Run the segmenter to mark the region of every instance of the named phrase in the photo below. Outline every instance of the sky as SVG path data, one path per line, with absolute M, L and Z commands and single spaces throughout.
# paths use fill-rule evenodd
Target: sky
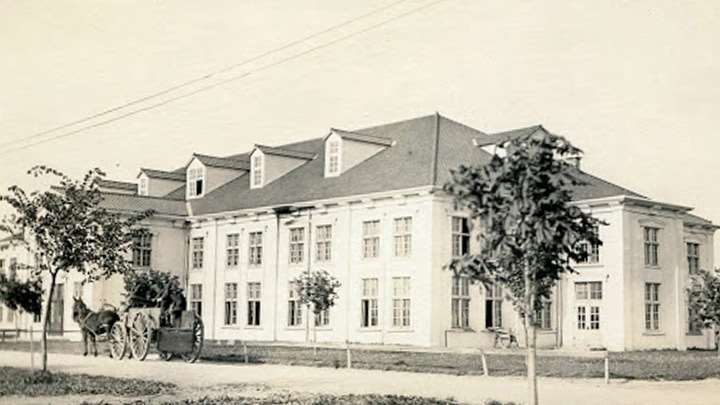
M 256 143 L 274 145 L 327 135 L 329 128 L 355 129 L 438 112 L 448 117 L 487 132 L 541 124 L 585 150 L 584 170 L 659 201 L 695 207 L 695 213 L 720 224 L 720 189 L 717 185 L 720 117 L 720 1 L 514 1 L 445 0 L 396 19 L 432 0 L 223 1 L 147 0 L 70 1 L 0 1 L 0 191 L 15 183 L 30 189 L 38 184 L 24 173 L 34 164 L 47 164 L 75 177 L 95 166 L 103 168 L 111 179 L 133 181 L 140 167 L 172 169 L 186 164 L 193 152 L 222 156 L 249 150 Z M 137 114 L 35 146 L 27 144 L 67 133 L 80 125 L 21 142 L 32 135 L 228 67 L 378 9 L 382 11 L 183 88 L 155 100 L 199 92 Z M 125 109 L 99 118 L 117 118 Z M 144 102 L 132 107 L 145 108 L 154 103 Z

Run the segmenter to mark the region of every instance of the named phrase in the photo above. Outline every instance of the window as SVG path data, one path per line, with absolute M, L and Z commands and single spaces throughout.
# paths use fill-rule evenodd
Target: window
M 660 310 L 659 291 L 660 283 L 645 283 L 645 326 L 647 331 L 657 331 L 660 329 L 659 320 Z
M 321 225 L 316 227 L 316 260 L 319 262 L 330 261 L 332 257 L 332 247 L 331 243 L 332 237 L 332 225 Z
M 134 237 L 133 246 L 133 265 L 137 267 L 151 267 L 152 235 L 148 232 L 142 232 L 142 233 Z
M 315 315 L 314 320 L 316 328 L 317 327 L 329 326 L 330 318 L 330 312 L 329 308 L 323 310 L 316 314 Z
M 249 326 L 260 326 L 261 318 L 261 284 L 258 282 L 251 282 L 247 284 L 248 289 L 247 298 L 248 303 L 247 324 Z
M 340 141 L 336 139 L 332 139 L 328 141 L 327 154 L 327 175 L 335 175 L 339 174 L 340 168 Z
M 224 325 L 237 325 L 237 283 L 225 283 L 225 314 Z
M 37 313 L 39 314 L 33 314 L 33 323 L 40 323 L 41 321 L 41 314 Z M 1 316 L 1 311 L 0 313 L 0 318 Z
M 263 236 L 261 231 L 249 232 L 249 255 L 248 257 L 249 265 L 254 266 L 259 266 L 262 264 L 263 254 Z
M 140 180 L 138 187 L 138 195 L 145 196 L 149 195 L 148 194 L 148 183 L 147 178 L 143 177 Z
M 363 258 L 375 258 L 379 256 L 380 240 L 380 220 L 363 221 L 363 233 L 362 250 Z
M 251 184 L 251 188 L 262 187 L 263 183 L 264 174 L 263 173 L 263 156 L 259 154 L 255 154 L 252 158 L 252 164 L 251 168 L 252 172 L 251 180 L 252 180 Z
M 658 266 L 658 254 L 659 246 L 658 237 L 659 229 L 652 227 L 644 227 L 644 248 L 645 266 Z
M 468 219 L 464 217 L 452 217 L 452 255 L 455 257 L 463 256 L 469 252 L 470 232 Z
M 288 290 L 288 326 L 298 326 L 302 325 L 302 306 L 298 292 L 298 285 L 294 282 L 290 282 Z
M 361 327 L 366 328 L 378 326 L 378 278 L 367 278 L 362 280 L 361 316 Z
M 11 279 L 16 279 L 17 275 L 17 258 L 11 258 L 9 259 L 9 263 L 8 278 Z
M 83 294 L 83 283 L 81 282 L 74 282 L 73 287 L 73 297 L 78 298 L 82 298 Z
M 452 280 L 452 299 L 451 303 L 452 319 L 452 328 L 469 328 L 469 310 L 470 306 L 469 283 L 469 279 L 466 277 L 461 277 L 455 276 Z
M 698 312 L 691 307 L 688 307 L 688 328 L 687 333 L 693 335 L 697 335 L 702 333 L 703 325 L 702 321 L 698 317 Z
M 578 244 L 580 250 L 586 253 L 587 255 L 583 260 L 579 260 L 578 263 L 585 264 L 595 264 L 599 263 L 600 259 L 599 251 L 600 245 L 596 243 L 591 243 L 587 241 L 583 241 Z M 594 229 L 595 236 L 597 236 L 599 231 L 597 225 Z
M 699 243 L 687 243 L 687 255 L 689 274 L 693 275 L 698 273 L 700 269 L 700 264 Z
M 236 233 L 232 234 L 228 234 L 226 237 L 226 263 L 227 267 L 237 267 L 239 263 L 239 234 Z
M 412 217 L 402 217 L 394 219 L 394 253 L 396 257 L 403 257 L 410 256 L 412 251 Z
M 575 282 L 575 294 L 577 314 L 577 328 L 580 330 L 600 330 L 600 301 L 603 297 L 602 282 Z
M 190 284 L 191 293 L 190 298 L 191 310 L 195 312 L 198 316 L 202 316 L 202 284 Z
M 543 300 L 541 308 L 537 309 L 536 314 L 536 325 L 541 329 L 549 330 L 552 329 L 552 300 Z
M 7 315 L 7 317 L 6 321 L 9 322 L 14 322 L 15 311 L 8 308 Z
M 411 323 L 410 314 L 410 307 L 411 303 L 410 294 L 410 277 L 393 277 L 393 327 L 409 327 Z
M 196 237 L 192 239 L 192 269 L 200 269 L 203 267 L 204 251 L 204 237 Z
M 486 328 L 502 328 L 503 320 L 502 313 L 503 295 L 502 286 L 495 284 L 485 287 L 485 324 Z
M 304 228 L 291 228 L 290 231 L 289 258 L 290 264 L 298 264 L 303 262 L 304 250 Z
M 202 167 L 197 168 L 193 168 L 189 169 L 187 173 L 188 181 L 188 185 L 189 197 L 199 197 L 203 195 L 204 189 L 204 171 Z

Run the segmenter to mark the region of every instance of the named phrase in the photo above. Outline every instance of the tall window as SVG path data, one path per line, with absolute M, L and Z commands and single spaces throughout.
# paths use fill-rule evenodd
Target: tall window
M 687 243 L 687 255 L 689 274 L 698 274 L 700 267 L 700 262 L 699 243 Z
M 335 175 L 339 174 L 340 168 L 340 144 L 339 140 L 335 139 L 331 139 L 328 143 L 327 154 L 327 171 L 328 175 Z
M 316 327 L 319 327 L 328 326 L 330 322 L 330 310 L 331 309 L 327 308 L 314 315 L 314 322 Z
M 247 299 L 248 304 L 247 323 L 248 326 L 260 326 L 261 320 L 261 284 L 258 282 L 251 282 L 247 284 L 248 288 Z
M 195 197 L 202 196 L 204 189 L 204 171 L 202 167 L 189 169 L 187 175 L 188 179 L 189 195 L 191 197 Z
M 237 302 L 238 294 L 237 283 L 225 283 L 225 317 L 224 321 L 225 325 L 237 325 Z
M 302 325 L 302 305 L 299 298 L 298 289 L 298 285 L 294 282 L 290 282 L 288 290 L 288 326 L 298 326 Z
M 362 280 L 361 316 L 361 327 L 366 328 L 378 326 L 378 278 L 366 278 Z
M 547 330 L 552 329 L 552 300 L 543 300 L 542 306 L 536 311 L 536 325 L 541 329 L 545 329 Z
M 659 320 L 660 318 L 659 283 L 645 283 L 645 322 L 646 330 L 651 331 L 658 331 L 660 328 Z
M 375 258 L 379 256 L 380 238 L 380 220 L 363 221 L 363 237 L 362 246 L 363 258 Z
M 290 231 L 289 256 L 289 260 L 291 264 L 298 264 L 303 262 L 304 252 L 304 234 L 305 229 L 301 227 L 299 228 L 291 228 Z
M 151 254 L 152 250 L 151 246 L 152 236 L 149 232 L 143 232 L 140 234 L 135 236 L 133 242 L 133 248 L 132 252 L 133 256 L 133 265 L 137 267 L 151 267 Z
M 600 330 L 600 306 L 603 295 L 601 282 L 575 282 L 575 294 L 577 314 L 577 328 L 580 330 Z
M 600 259 L 599 254 L 600 245 L 596 243 L 591 243 L 587 241 L 583 241 L 579 243 L 579 249 L 585 252 L 587 256 L 583 260 L 579 260 L 578 263 L 589 264 L 595 264 L 599 263 Z M 595 236 L 597 236 L 599 231 L 597 225 L 594 229 Z
M 248 259 L 249 265 L 258 266 L 262 264 L 263 254 L 263 235 L 261 231 L 249 232 L 249 252 Z
M 190 302 L 191 306 L 190 309 L 195 312 L 198 316 L 202 316 L 202 284 L 190 284 Z
M 252 159 L 252 182 L 251 186 L 254 188 L 257 187 L 261 187 L 263 183 L 263 157 L 259 154 L 255 154 Z
M 228 234 L 226 237 L 226 263 L 227 267 L 237 267 L 239 263 L 239 234 L 236 233 L 232 234 Z
M 469 279 L 466 277 L 461 277 L 455 276 L 452 280 L 452 302 L 451 300 L 452 324 L 452 328 L 469 328 L 469 312 L 470 306 L 469 283 Z
M 145 196 L 149 195 L 148 194 L 148 182 L 146 177 L 142 177 L 140 180 L 138 187 L 138 195 Z
M 465 255 L 469 252 L 470 232 L 468 219 L 464 217 L 452 217 L 452 255 L 456 257 Z
M 10 258 L 9 261 L 8 278 L 12 280 L 12 279 L 16 279 L 17 275 L 17 258 Z
M 393 277 L 393 327 L 409 327 L 411 323 L 410 314 L 411 305 L 410 290 L 410 277 Z
M 316 227 L 316 260 L 319 262 L 330 261 L 332 258 L 332 225 L 321 225 Z
M 490 286 L 485 286 L 485 328 L 501 328 L 503 324 L 502 310 L 503 300 L 503 294 L 502 285 L 494 284 Z
M 644 227 L 644 249 L 645 265 L 650 266 L 658 266 L 658 254 L 659 246 L 658 237 L 659 229 L 652 227 Z
M 410 256 L 412 251 L 412 217 L 394 218 L 394 253 L 396 257 Z
M 203 267 L 204 255 L 204 237 L 196 237 L 192 239 L 192 269 L 200 269 Z

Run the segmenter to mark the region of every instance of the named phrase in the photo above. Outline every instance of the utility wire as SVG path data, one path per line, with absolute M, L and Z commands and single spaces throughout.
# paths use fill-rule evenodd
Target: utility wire
M 240 67 L 295 46 L 312 39 L 345 26 L 374 15 L 405 2 L 409 0 L 399 0 L 343 22 L 332 26 L 299 39 L 290 42 L 234 64 L 204 75 L 194 78 L 159 91 L 125 103 L 76 120 L 35 133 L 28 136 L 0 143 L 0 147 L 24 142 L 39 137 L 97 118 L 104 116 L 117 111 L 172 92 L 202 81 L 207 80 L 217 75 Z
M 81 132 L 117 121 L 170 103 L 214 88 L 243 78 L 253 74 L 293 60 L 348 39 L 378 28 L 396 20 L 403 18 L 448 0 L 437 0 L 412 9 L 406 12 L 388 18 L 380 22 L 314 47 L 274 62 L 249 71 L 200 88 L 195 90 L 148 106 L 108 119 L 68 132 L 53 136 L 24 146 L 13 148 L 0 152 L 0 155 L 23 150 L 51 141 L 71 136 Z

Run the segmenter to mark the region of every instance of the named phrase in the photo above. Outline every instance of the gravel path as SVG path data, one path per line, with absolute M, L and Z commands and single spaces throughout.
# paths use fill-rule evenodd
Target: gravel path
M 277 365 L 259 365 L 199 363 L 187 364 L 180 361 L 164 362 L 150 356 L 142 363 L 132 360 L 115 361 L 104 357 L 93 358 L 67 354 L 49 353 L 50 370 L 122 377 L 144 378 L 172 382 L 180 386 L 205 392 L 211 387 L 226 384 L 256 384 L 265 385 L 277 390 L 337 394 L 351 393 L 358 394 L 369 393 L 415 395 L 442 398 L 452 397 L 463 402 L 482 403 L 488 399 L 522 402 L 525 396 L 526 385 L 523 378 L 503 377 L 459 376 L 372 370 L 319 368 Z M 720 403 L 720 380 L 677 382 L 615 381 L 607 386 L 600 380 L 541 378 L 539 383 L 541 404 L 579 404 L 583 405 L 638 404 L 681 404 L 686 405 Z M 29 354 L 25 352 L 9 351 L 0 351 L 0 366 L 29 367 Z M 1 403 L 34 403 L 11 398 L 0 398 Z

